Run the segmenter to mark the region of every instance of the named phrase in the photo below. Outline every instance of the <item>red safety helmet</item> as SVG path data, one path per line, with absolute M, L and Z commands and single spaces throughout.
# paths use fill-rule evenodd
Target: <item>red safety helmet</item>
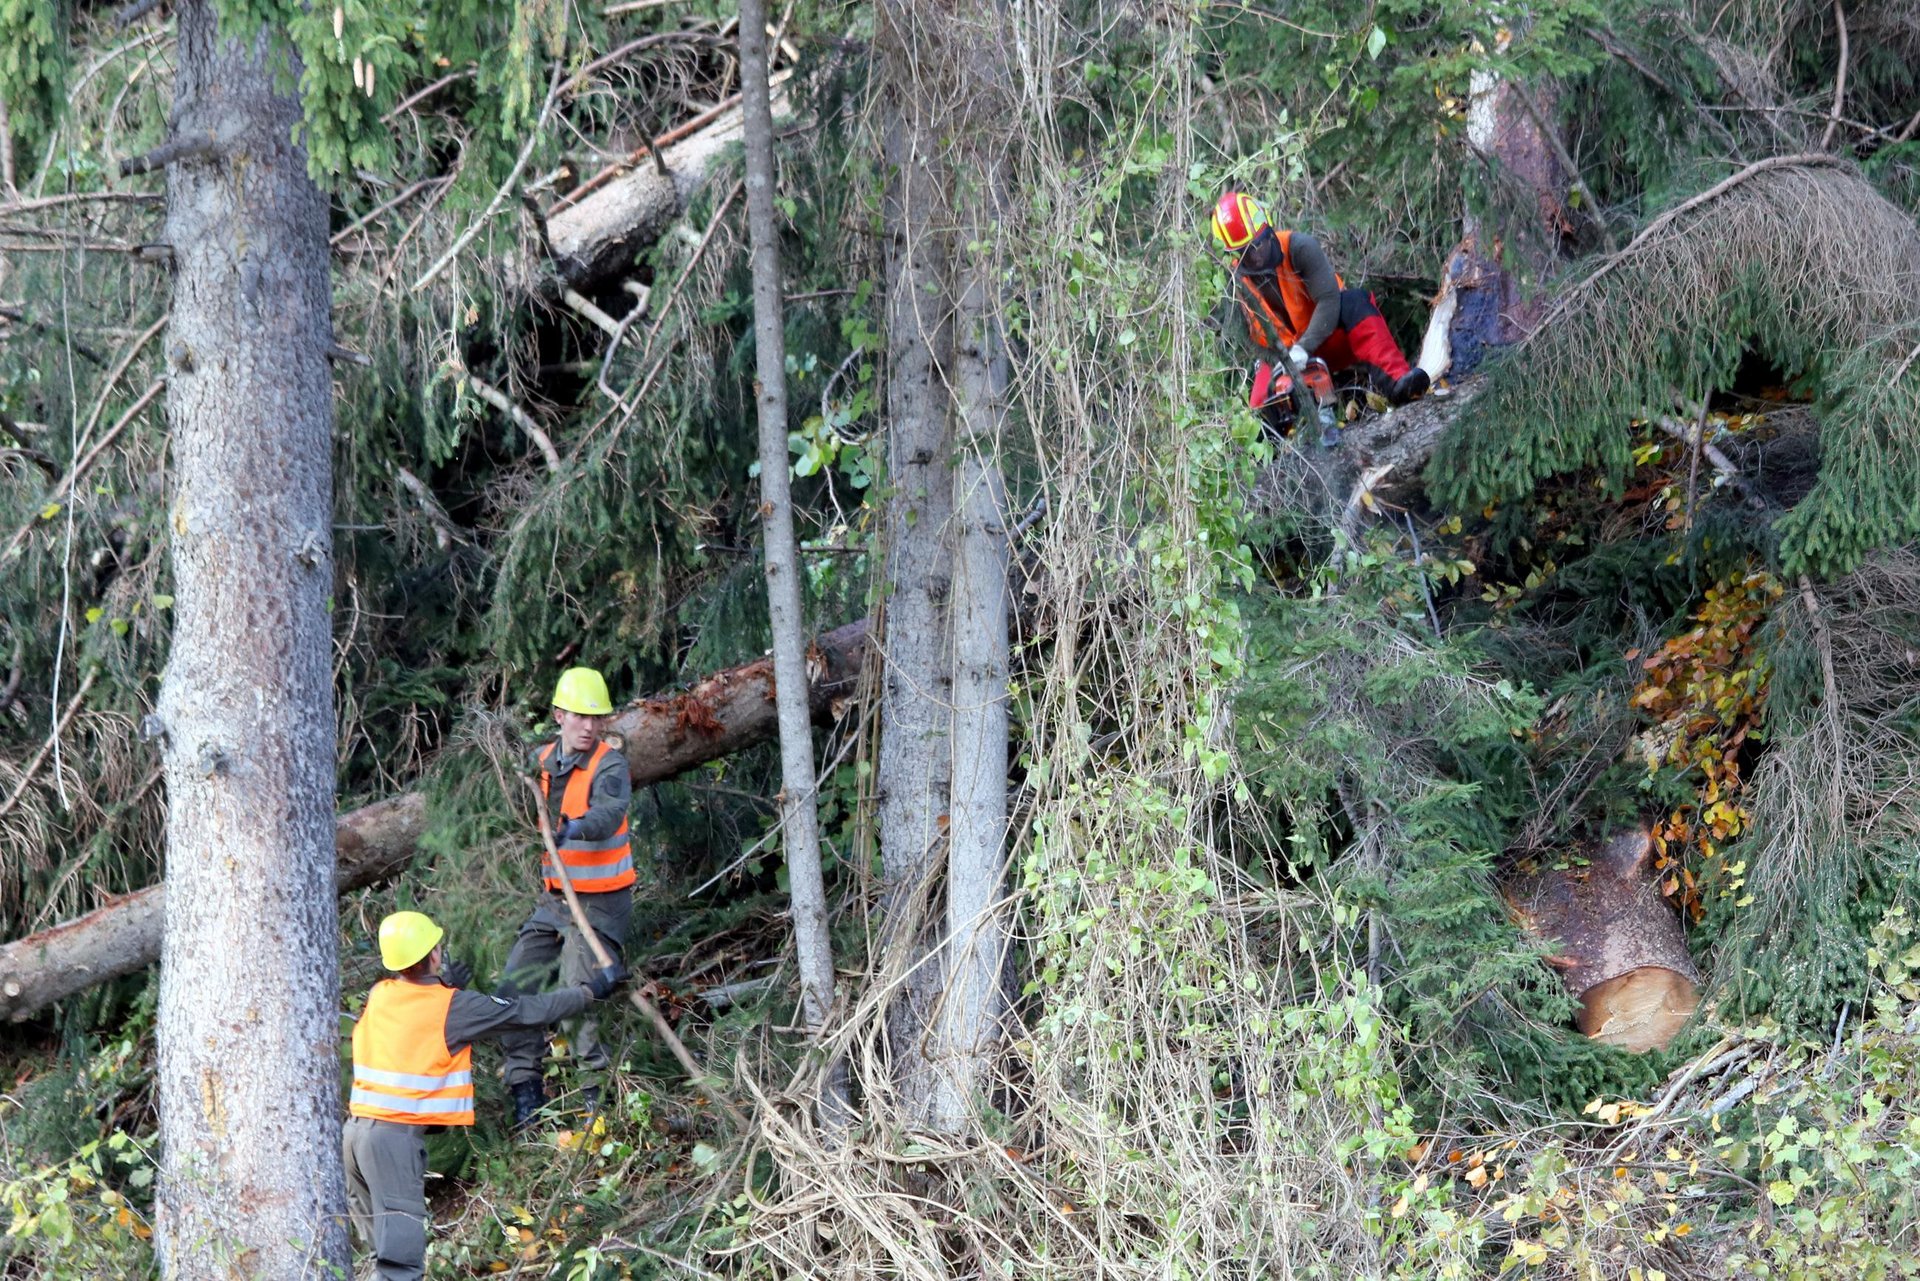
M 1246 248 L 1260 233 L 1271 225 L 1267 213 L 1259 202 L 1247 194 L 1230 190 L 1217 201 L 1212 218 L 1212 231 L 1218 245 L 1223 249 L 1237 252 Z

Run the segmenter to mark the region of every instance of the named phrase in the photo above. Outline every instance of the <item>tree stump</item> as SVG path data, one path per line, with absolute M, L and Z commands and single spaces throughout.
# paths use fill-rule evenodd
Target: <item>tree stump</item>
M 1678 915 L 1662 898 L 1649 871 L 1652 842 L 1649 833 L 1634 829 L 1606 840 L 1584 867 L 1540 868 L 1508 886 L 1508 900 L 1521 926 L 1556 948 L 1548 960 L 1582 1006 L 1576 1023 L 1587 1036 L 1637 1053 L 1666 1047 L 1697 1008 L 1699 974 L 1691 959 Z

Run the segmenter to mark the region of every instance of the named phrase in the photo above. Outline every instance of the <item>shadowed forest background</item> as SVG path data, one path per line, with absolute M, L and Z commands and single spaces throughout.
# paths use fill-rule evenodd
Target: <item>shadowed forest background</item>
M 334 1032 L 380 974 L 374 928 L 394 908 L 426 910 L 489 987 L 537 890 L 538 836 L 519 780 L 564 667 L 604 671 L 634 773 L 635 908 L 626 958 L 706 1074 L 697 1080 L 624 1002 L 603 1008 L 617 1063 L 608 1115 L 583 1131 L 563 1045 L 551 1124 L 511 1138 L 496 1051 L 478 1050 L 479 1126 L 431 1140 L 432 1276 L 645 1277 L 1904 1277 L 1920 1273 L 1920 224 L 1920 3 L 1497 3 L 791 2 L 767 15 L 780 334 L 825 913 L 808 917 L 774 711 L 752 257 L 738 7 L 706 0 L 0 3 L 0 938 L 0 1277 L 188 1276 L 155 1203 L 188 1136 L 213 1126 L 224 1151 L 277 1143 L 263 1109 L 163 1110 L 165 1021 L 205 1016 L 301 1078 L 320 1134 L 342 1071 L 264 1000 L 284 989 Z M 1318 238 L 1414 354 L 1436 311 L 1454 364 L 1440 395 L 1394 411 L 1352 398 L 1338 446 L 1269 434 L 1246 405 L 1250 353 L 1206 219 L 1230 188 Z M 182 943 L 185 790 L 305 750 L 335 782 L 208 825 L 192 873 L 300 898 L 317 930 L 205 936 L 235 969 L 195 983 Z M 332 491 L 312 540 L 186 551 L 200 517 L 241 522 L 275 482 L 236 466 L 213 492 L 182 481 L 182 437 L 229 375 L 259 392 L 214 439 L 239 448 L 303 421 Z M 218 606 L 274 641 L 312 629 L 311 670 L 255 686 L 315 695 L 316 720 L 184 694 L 183 573 L 249 553 L 271 568 Z M 1617 981 L 1645 971 L 1684 987 L 1694 1015 L 1641 1053 L 1601 1038 Z M 261 208 L 297 227 L 303 190 L 327 212 L 303 250 L 260 237 Z M 256 46 L 255 115 L 211 87 Z M 295 159 L 264 205 L 259 138 Z M 295 1275 L 234 1245 L 223 1276 Z M 286 338 L 307 362 L 227 359 Z

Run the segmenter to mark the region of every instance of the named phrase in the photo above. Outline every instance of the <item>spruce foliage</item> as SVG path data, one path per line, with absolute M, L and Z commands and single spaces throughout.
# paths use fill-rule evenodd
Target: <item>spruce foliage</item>
M 1920 534 L 1920 362 L 1902 362 L 1920 335 L 1920 237 L 1911 218 L 1851 172 L 1815 159 L 1755 173 L 1717 198 L 1658 219 L 1629 249 L 1562 294 L 1535 335 L 1502 362 L 1467 422 L 1438 449 L 1427 475 L 1432 494 L 1459 509 L 1520 500 L 1546 479 L 1594 464 L 1617 490 L 1634 464 L 1629 418 L 1664 415 L 1688 419 L 1702 399 L 1732 384 L 1743 359 L 1757 353 L 1816 396 L 1824 430 L 1820 482 L 1775 524 L 1778 558 L 1787 572 L 1844 572 L 1871 551 Z

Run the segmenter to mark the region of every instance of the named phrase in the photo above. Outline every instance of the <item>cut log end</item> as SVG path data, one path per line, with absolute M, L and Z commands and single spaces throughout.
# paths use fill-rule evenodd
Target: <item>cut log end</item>
M 1635 1052 L 1666 1047 L 1698 1006 L 1698 978 L 1679 916 L 1660 895 L 1648 868 L 1652 841 L 1644 828 L 1620 832 L 1590 850 L 1585 865 L 1540 868 L 1506 887 L 1516 922 L 1552 949 L 1545 959 L 1580 1004 L 1578 1027 L 1592 1038 Z
M 1635 1053 L 1667 1048 L 1698 1008 L 1698 986 L 1687 976 L 1664 967 L 1646 966 L 1597 985 L 1583 994 L 1577 1022 L 1581 1031 L 1593 1039 Z

